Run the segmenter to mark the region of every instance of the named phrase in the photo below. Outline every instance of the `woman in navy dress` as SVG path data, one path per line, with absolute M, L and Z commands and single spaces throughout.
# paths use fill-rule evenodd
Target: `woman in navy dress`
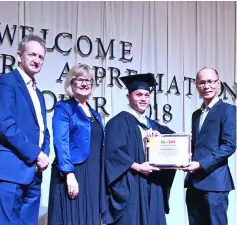
M 88 65 L 80 64 L 73 67 L 68 74 L 65 81 L 65 91 L 70 97 L 70 99 L 57 102 L 55 106 L 53 120 L 53 128 L 54 148 L 56 156 L 52 166 L 49 200 L 48 221 L 48 225 L 100 225 L 99 197 L 100 183 L 101 154 L 103 143 L 103 138 L 104 134 L 101 116 L 89 106 L 87 102 L 88 98 L 91 93 L 93 85 L 92 73 Z

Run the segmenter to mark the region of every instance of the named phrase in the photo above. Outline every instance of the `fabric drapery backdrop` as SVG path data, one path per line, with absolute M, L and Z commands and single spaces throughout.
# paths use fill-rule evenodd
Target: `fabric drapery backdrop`
M 95 108 L 95 97 L 99 97 L 98 104 L 104 103 L 102 97 L 106 99 L 105 109 L 109 115 L 108 117 L 100 110 L 105 122 L 122 110 L 127 108 L 126 89 L 119 87 L 117 82 L 113 80 L 115 86 L 111 87 L 111 68 L 115 67 L 113 76 L 118 76 L 118 69 L 123 77 L 127 69 L 135 70 L 139 73 L 154 73 L 159 83 L 159 74 L 163 74 L 161 90 L 157 92 L 158 114 L 159 123 L 168 125 L 174 131 L 191 132 L 191 116 L 193 111 L 200 107 L 202 102 L 195 90 L 195 85 L 186 78 L 195 78 L 197 71 L 206 66 L 216 68 L 222 80 L 236 93 L 237 88 L 234 84 L 237 80 L 236 66 L 237 62 L 236 39 L 237 22 L 236 17 L 236 2 L 0 2 L 0 74 L 3 70 L 4 64 L 11 64 L 11 59 L 8 55 L 5 63 L 5 54 L 15 57 L 18 44 L 22 37 L 22 26 L 34 27 L 34 33 L 43 37 L 43 29 L 48 29 L 46 39 L 48 48 L 52 48 L 55 44 L 55 39 L 59 40 L 56 47 L 48 51 L 42 71 L 36 77 L 38 87 L 42 90 L 50 90 L 59 100 L 59 94 L 64 94 L 63 83 L 55 82 L 60 76 L 67 62 L 70 67 L 78 63 L 85 63 L 90 66 L 103 67 L 106 73 L 104 78 L 98 79 L 98 85 L 95 89 L 89 101 Z M 170 204 L 171 211 L 167 218 L 167 225 L 188 225 L 187 214 L 185 202 L 185 191 L 183 184 L 185 173 L 177 171 L 171 194 Z M 50 174 L 50 166 L 44 174 L 44 180 L 42 186 L 42 195 L 40 208 L 39 225 L 47 225 L 47 214 Z M 237 202 L 236 192 L 232 191 L 229 196 L 229 202 L 228 217 L 230 225 L 236 224 L 237 220 L 235 215 Z M 165 111 L 162 107 L 167 104 L 171 105 L 172 120 L 166 124 L 163 118 Z M 235 153 L 229 160 L 230 168 L 236 184 L 236 164 L 237 158 Z M 53 97 L 46 92 L 45 96 L 47 108 L 51 108 L 53 101 Z M 12 46 L 6 32 L 4 36 L 7 24 L 12 36 L 16 30 Z M 234 104 L 236 100 L 228 90 L 225 101 Z M 49 129 L 52 137 L 51 123 L 53 112 L 49 112 L 47 117 Z M 95 57 L 104 54 L 98 39 L 99 37 L 106 53 L 108 48 L 107 57 Z M 53 143 L 51 137 L 51 146 L 50 163 L 54 158 Z M 66 51 L 72 48 L 69 53 L 63 53 L 58 50 L 57 46 Z M 56 37 L 59 33 L 71 33 L 71 38 L 67 35 Z M 77 49 L 77 41 L 84 57 Z M 102 69 L 99 70 L 98 76 L 103 76 Z M 123 42 L 126 53 L 123 58 Z M 130 62 L 119 58 L 133 59 Z M 113 43 L 113 55 L 111 51 L 111 43 Z M 175 86 L 175 75 L 178 91 Z M 154 109 L 151 117 L 154 118 Z M 111 54 L 115 57 L 110 59 Z M 14 63 L 14 68 L 18 65 Z M 26 33 L 30 32 L 29 28 Z

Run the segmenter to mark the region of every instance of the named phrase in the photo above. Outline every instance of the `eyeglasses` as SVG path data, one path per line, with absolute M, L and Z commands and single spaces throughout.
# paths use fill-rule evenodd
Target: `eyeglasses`
M 198 83 L 197 82 L 197 86 L 202 88 L 207 84 L 209 86 L 211 86 L 215 84 L 219 79 L 215 80 L 211 80 L 201 81 Z
M 80 78 L 76 78 L 71 81 L 73 81 L 79 84 L 82 84 L 83 83 L 87 85 L 91 85 L 93 83 L 93 79 L 88 79 Z

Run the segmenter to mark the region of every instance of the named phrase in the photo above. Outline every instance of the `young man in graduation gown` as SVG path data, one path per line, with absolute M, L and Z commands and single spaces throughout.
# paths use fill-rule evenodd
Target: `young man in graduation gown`
M 150 101 L 150 86 L 156 84 L 154 77 L 150 74 L 143 74 L 141 75 L 134 75 L 120 78 L 128 89 L 127 97 L 129 102 L 129 110 L 121 112 L 109 121 L 106 126 L 105 143 L 103 158 L 103 164 L 101 204 L 102 222 L 106 224 L 121 225 L 166 225 L 165 213 L 169 212 L 168 200 L 170 188 L 174 178 L 175 170 L 160 170 L 149 165 L 145 160 L 145 154 L 144 139 L 148 136 L 155 135 L 159 133 L 164 134 L 175 133 L 167 127 L 159 124 L 145 116 L 145 111 L 149 105 Z

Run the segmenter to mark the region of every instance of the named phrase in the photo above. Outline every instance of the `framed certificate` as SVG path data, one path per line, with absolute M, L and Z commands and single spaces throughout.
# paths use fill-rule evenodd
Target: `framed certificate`
M 186 164 L 190 162 L 191 145 L 191 135 L 187 134 L 174 134 L 168 135 L 164 134 L 166 135 L 161 135 L 156 137 L 152 137 L 148 138 L 148 140 L 146 144 L 146 161 L 147 161 L 153 166 L 167 168 L 177 168 L 184 164 Z

